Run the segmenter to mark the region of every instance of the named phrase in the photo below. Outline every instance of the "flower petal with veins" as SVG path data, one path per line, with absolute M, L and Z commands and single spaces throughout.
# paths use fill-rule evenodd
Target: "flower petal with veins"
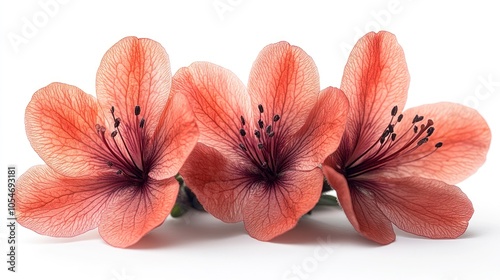
M 17 222 L 41 234 L 60 237 L 66 237 L 78 235 L 97 227 L 101 216 L 109 199 L 120 186 L 113 178 L 104 178 L 92 177 L 80 179 L 69 178 L 53 171 L 50 167 L 41 165 L 32 167 L 18 179 L 15 193 Z
M 180 185 L 174 177 L 169 179 L 158 181 L 151 178 L 140 191 L 132 186 L 127 186 L 120 189 L 110 200 L 105 210 L 102 215 L 99 225 L 99 232 L 103 239 L 110 244 L 117 247 L 127 247 L 134 244 L 150 231 L 163 223 L 174 205 Z
M 27 136 L 33 148 L 48 165 L 62 175 L 75 177 L 80 176 L 84 177 L 101 173 L 105 164 L 102 150 L 104 146 L 96 130 L 96 124 L 103 122 L 96 99 L 76 87 L 60 83 L 53 83 L 35 92 L 27 107 L 25 114 L 25 123 Z

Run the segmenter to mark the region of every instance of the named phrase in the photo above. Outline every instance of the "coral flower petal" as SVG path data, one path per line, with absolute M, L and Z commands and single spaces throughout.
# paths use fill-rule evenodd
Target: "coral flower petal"
M 53 171 L 50 167 L 44 165 L 31 167 L 28 171 L 21 176 L 17 182 L 15 195 L 17 220 L 20 224 L 41 234 L 59 237 L 69 237 L 81 234 L 98 226 L 99 220 L 109 198 L 118 186 L 105 178 L 90 177 L 83 179 L 74 179 L 63 176 Z
M 310 170 L 316 167 L 325 160 L 326 157 L 333 151 L 335 151 L 341 139 L 345 126 L 348 109 L 348 100 L 340 89 L 329 87 L 321 91 L 319 100 L 312 109 L 304 125 L 295 136 L 296 143 L 292 146 L 297 147 L 296 156 L 301 159 L 297 161 L 297 169 L 304 170 Z
M 441 182 L 442 181 L 416 177 L 408 177 L 404 178 L 377 178 L 369 183 L 377 186 L 370 189 L 378 207 L 396 226 L 403 230 L 414 234 L 431 238 L 455 238 L 463 234 L 474 211 L 471 202 L 463 192 L 458 187 Z
M 150 178 L 141 190 L 133 186 L 123 186 L 110 200 L 106 208 L 102 214 L 99 226 L 99 233 L 104 240 L 111 245 L 117 247 L 127 247 L 132 245 L 139 241 L 143 236 L 156 227 L 162 224 L 170 212 L 175 203 L 179 188 L 179 184 L 175 178 L 171 178 L 159 181 Z
M 323 171 L 330 185 L 336 190 L 340 205 L 341 205 L 348 219 L 356 230 L 365 237 L 380 244 L 389 244 L 395 240 L 395 234 L 391 222 L 377 206 L 376 201 L 372 198 L 370 194 L 361 189 L 356 188 L 351 184 L 349 187 L 344 176 L 340 174 L 330 167 L 331 166 L 323 166 Z
M 272 187 L 264 184 L 256 183 L 251 188 L 247 196 L 243 210 L 244 221 L 245 227 L 249 235 L 259 240 L 266 241 L 270 240 L 277 236 L 282 234 L 296 226 L 298 220 L 315 206 L 319 199 L 321 194 L 321 188 L 316 187 L 321 185 L 323 181 L 323 174 L 319 168 L 315 168 L 310 171 L 288 171 L 283 174 L 283 179 L 277 183 Z
M 237 167 L 215 149 L 207 146 L 201 143 L 198 143 L 180 171 L 180 173 L 184 178 L 187 186 L 195 192 L 200 202 L 207 211 L 217 218 L 225 222 L 237 222 L 242 220 L 242 214 L 241 209 L 247 193 L 247 182 L 246 178 L 238 178 Z
M 68 176 L 88 176 L 95 175 L 101 172 L 104 163 L 101 162 L 103 145 L 96 130 L 96 124 L 103 123 L 103 119 L 99 116 L 99 107 L 94 97 L 85 93 L 76 87 L 60 83 L 53 83 L 35 92 L 26 109 L 25 116 L 26 133 L 33 148 L 48 165 L 59 173 Z
M 354 47 L 346 65 L 341 84 L 341 89 L 349 99 L 350 107 L 346 130 L 350 149 L 354 159 L 371 145 L 376 142 L 387 125 L 387 116 L 390 116 L 391 109 L 396 105 L 403 109 L 406 102 L 409 83 L 409 75 L 403 51 L 393 34 L 386 32 L 375 33 L 371 32 L 361 38 Z
M 199 134 L 194 115 L 185 97 L 180 94 L 172 93 L 161 116 L 159 124 L 153 138 L 152 148 L 147 151 L 153 153 L 146 156 L 153 162 L 149 175 L 153 179 L 159 180 L 175 176 L 196 144 Z
M 398 177 L 417 176 L 440 180 L 450 184 L 456 184 L 473 174 L 485 162 L 491 139 L 491 132 L 486 122 L 476 110 L 459 104 L 442 102 L 444 103 L 429 104 L 409 109 L 404 112 L 405 117 L 399 125 L 404 128 L 411 127 L 411 119 L 417 114 L 433 120 L 435 131 L 429 138 L 429 142 L 421 146 L 413 152 L 406 155 L 398 156 L 391 162 L 389 167 L 382 170 L 387 176 L 398 173 Z M 438 141 L 443 143 L 442 147 L 433 152 Z M 403 143 L 408 142 L 401 139 Z
M 279 43 L 268 45 L 261 51 L 252 67 L 248 83 L 248 91 L 252 100 L 252 107 L 254 114 L 258 114 L 258 105 L 262 104 L 264 108 L 264 119 L 272 119 L 275 114 L 281 116 L 280 131 L 286 135 L 291 136 L 303 126 L 310 111 L 317 100 L 320 91 L 318 70 L 312 58 L 304 52 L 301 48 L 291 45 L 286 42 L 279 42 Z
M 238 137 L 241 124 L 240 120 L 241 116 L 251 119 L 250 105 L 250 101 L 243 84 L 233 73 L 228 70 L 217 65 L 206 62 L 195 62 L 188 67 L 182 68 L 174 75 L 173 82 L 173 92 L 179 91 L 187 97 L 194 112 L 197 119 L 200 132 L 200 137 L 199 141 L 217 149 L 220 152 L 228 156 L 234 155 L 233 149 L 237 148 L 239 142 Z
M 152 40 L 144 38 L 126 37 L 118 42 L 107 51 L 102 60 L 97 73 L 96 84 L 97 98 L 104 112 L 108 112 L 113 105 L 115 109 L 115 115 L 129 123 L 135 123 L 135 106 L 141 105 L 141 114 L 147 122 L 145 128 L 148 136 L 153 135 L 168 97 L 171 85 L 171 73 L 168 55 L 160 44 Z M 108 121 L 112 124 L 111 115 L 107 113 Z

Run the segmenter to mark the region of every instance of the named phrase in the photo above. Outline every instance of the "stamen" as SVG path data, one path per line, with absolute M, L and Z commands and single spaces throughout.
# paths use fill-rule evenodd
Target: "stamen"
M 394 127 L 391 123 L 388 127 L 388 133 L 393 133 L 394 131 Z
M 397 105 L 393 107 L 391 113 L 392 116 L 396 116 L 398 110 L 398 106 Z
M 256 124 L 257 127 L 253 128 L 253 135 L 256 137 L 246 137 L 247 134 L 252 132 L 247 125 L 247 120 L 241 115 L 238 120 L 241 123 L 242 127 L 238 128 L 240 143 L 238 143 L 238 149 L 241 149 L 243 155 L 248 158 L 259 171 L 258 171 L 266 180 L 273 180 L 278 177 L 282 163 L 277 161 L 277 152 L 280 143 L 276 140 L 278 137 L 273 138 L 277 132 L 272 130 L 280 127 L 272 124 L 281 120 L 281 116 L 277 114 L 264 117 L 264 108 L 262 104 L 258 104 L 259 115 Z
M 269 125 L 266 127 L 266 133 L 269 134 L 272 132 L 272 127 L 273 126 Z
M 428 142 L 435 131 L 434 122 L 428 118 L 426 123 L 416 124 L 424 120 L 424 116 L 415 115 L 409 128 L 398 137 L 396 133 L 394 133 L 397 123 L 401 122 L 403 118 L 403 114 L 398 114 L 398 107 L 394 106 L 391 111 L 391 118 L 388 124 L 377 141 L 354 159 L 344 165 L 343 170 L 347 177 L 355 177 L 377 169 L 389 163 L 394 159 L 400 156 L 406 156 L 411 154 L 421 146 Z M 434 150 L 420 157 L 411 159 L 409 157 L 408 162 L 412 162 L 429 156 L 442 146 L 443 142 L 437 142 Z M 414 135 L 406 135 L 413 129 Z M 396 145 L 402 141 L 407 141 L 407 143 L 401 143 L 401 145 Z M 398 115 L 397 119 L 395 121 L 395 115 Z
M 433 133 L 435 129 L 434 127 L 429 127 L 427 130 L 427 137 L 431 136 Z
M 136 117 L 136 125 L 132 126 L 126 123 L 124 128 L 127 133 L 124 135 L 121 128 L 123 127 L 121 118 L 115 116 L 115 107 L 111 105 L 110 112 L 114 121 L 113 125 L 114 129 L 110 134 L 112 141 L 107 140 L 104 133 L 106 131 L 105 127 L 96 124 L 96 131 L 101 133 L 101 138 L 106 147 L 108 157 L 113 159 L 105 163 L 110 167 L 115 166 L 118 170 L 117 174 L 123 174 L 128 177 L 136 179 L 142 180 L 144 175 L 144 168 L 143 147 L 146 135 L 139 132 L 138 127 L 143 128 L 145 124 L 144 117 L 139 121 L 138 115 L 141 113 L 141 109 L 139 105 L 134 107 L 134 113 Z M 130 141 L 126 141 L 124 136 L 131 137 Z M 132 156 L 131 150 L 136 152 L 136 157 Z M 129 149 L 129 145 L 133 145 L 135 149 Z M 121 140 L 121 144 L 117 142 Z M 134 134 L 134 129 L 136 130 Z M 137 163 L 138 160 L 139 166 Z
M 259 138 L 260 140 L 261 134 L 259 130 L 255 130 L 254 133 L 258 140 Z
M 120 118 L 116 118 L 114 121 L 114 128 L 116 128 L 120 125 L 121 121 L 121 119 Z
M 424 138 L 422 138 L 422 139 L 418 141 L 417 146 L 420 146 L 428 142 L 429 139 L 426 137 Z

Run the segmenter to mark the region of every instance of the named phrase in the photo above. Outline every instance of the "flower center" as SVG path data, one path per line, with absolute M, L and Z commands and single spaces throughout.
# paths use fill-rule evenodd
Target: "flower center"
M 113 129 L 110 133 L 106 133 L 106 128 L 96 123 L 96 129 L 102 140 L 106 148 L 103 152 L 107 159 L 106 163 L 107 167 L 112 169 L 117 174 L 138 182 L 143 183 L 147 178 L 148 168 L 145 164 L 144 153 L 144 149 L 146 142 L 146 136 L 144 131 L 145 119 L 139 117 L 141 110 L 140 106 L 135 106 L 134 112 L 135 118 L 135 122 L 131 123 L 122 122 L 121 118 L 115 116 L 115 110 L 113 105 L 110 110 L 114 122 Z
M 259 114 L 259 118 L 253 131 L 243 116 L 240 117 L 241 127 L 239 131 L 239 150 L 243 155 L 249 159 L 256 168 L 257 172 L 255 175 L 261 180 L 263 180 L 268 183 L 273 183 L 278 179 L 283 168 L 283 163 L 279 156 L 280 142 L 278 137 L 276 137 L 278 126 L 277 124 L 281 119 L 279 115 L 277 114 L 273 116 L 271 121 L 264 121 L 263 118 L 264 108 L 260 103 L 258 106 Z
M 431 119 L 427 119 L 427 123 L 418 124 L 424 120 L 424 116 L 415 115 L 410 126 L 400 135 L 395 134 L 395 129 L 403 118 L 403 114 L 399 114 L 397 118 L 398 107 L 394 106 L 391 111 L 391 118 L 389 123 L 381 135 L 379 139 L 360 155 L 353 160 L 347 163 L 343 170 L 344 175 L 348 178 L 353 178 L 385 166 L 397 157 L 409 155 L 416 152 L 419 148 L 428 143 L 431 136 L 435 132 L 434 123 Z M 434 149 L 428 153 L 415 158 L 407 157 L 409 159 L 405 163 L 416 161 L 429 156 L 438 149 L 443 146 L 443 142 L 438 142 L 434 145 Z

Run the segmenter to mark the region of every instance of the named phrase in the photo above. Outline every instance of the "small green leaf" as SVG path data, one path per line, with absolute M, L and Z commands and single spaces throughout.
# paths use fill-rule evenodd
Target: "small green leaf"
M 175 204 L 170 214 L 173 218 L 178 218 L 182 216 L 183 215 L 188 212 L 188 208 L 183 207 L 181 204 Z

